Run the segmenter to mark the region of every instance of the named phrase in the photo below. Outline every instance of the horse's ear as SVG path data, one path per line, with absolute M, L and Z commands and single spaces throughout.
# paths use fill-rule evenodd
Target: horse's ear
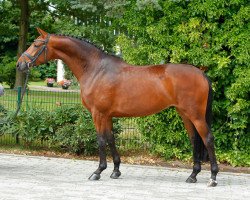
M 38 32 L 42 37 L 46 37 L 48 33 L 37 27 L 38 28 L 36 28 Z

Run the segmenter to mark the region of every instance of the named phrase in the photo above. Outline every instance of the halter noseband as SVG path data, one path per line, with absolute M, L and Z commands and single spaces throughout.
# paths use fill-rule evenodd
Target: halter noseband
M 44 59 L 46 64 L 48 62 L 47 57 L 47 45 L 49 41 L 50 35 L 51 34 L 48 34 L 45 40 L 37 39 L 36 38 L 35 42 L 38 41 L 42 42 L 43 44 L 39 50 L 39 52 L 38 50 L 34 56 L 33 56 L 26 52 L 25 52 L 20 56 L 24 57 L 25 56 L 29 58 L 30 60 L 30 62 L 28 62 L 24 61 L 27 63 L 27 67 L 30 68 L 30 66 L 34 66 L 34 64 L 39 56 L 43 53 L 44 50 Z

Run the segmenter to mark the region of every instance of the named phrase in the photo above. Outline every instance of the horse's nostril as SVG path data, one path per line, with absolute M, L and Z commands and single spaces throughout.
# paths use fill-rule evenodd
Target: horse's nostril
M 19 62 L 16 63 L 16 68 L 19 68 Z
M 25 63 L 21 62 L 17 62 L 16 66 L 18 71 L 23 71 L 24 68 L 25 70 L 25 65 L 26 67 Z

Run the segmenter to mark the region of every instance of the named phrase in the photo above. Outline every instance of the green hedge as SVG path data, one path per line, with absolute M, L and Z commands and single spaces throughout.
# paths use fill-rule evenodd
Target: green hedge
M 140 132 L 142 132 L 146 140 L 150 143 L 151 147 L 151 151 L 158 154 L 166 159 L 171 159 L 175 158 L 182 159 L 186 160 L 191 158 L 192 148 L 189 141 L 188 136 L 185 132 L 181 119 L 178 115 L 174 108 L 172 108 L 166 111 L 146 117 L 140 118 L 137 119 L 137 124 L 139 128 Z
M 151 149 L 150 147 L 151 152 L 161 156 L 167 160 L 172 159 L 179 159 L 189 161 L 192 159 L 192 147 L 182 121 L 178 114 L 173 107 L 169 109 L 154 115 L 137 119 L 137 124 L 146 141 L 150 143 Z M 216 154 L 219 162 L 232 164 L 230 165 L 235 166 L 250 166 L 250 158 L 249 154 L 250 150 L 249 142 L 249 138 L 246 133 L 241 134 L 237 133 L 223 133 L 219 131 L 223 129 L 222 128 L 216 131 L 213 127 L 212 130 L 215 137 L 215 142 Z
M 98 149 L 95 128 L 93 124 L 91 115 L 88 111 L 84 110 L 82 106 L 78 105 L 74 106 L 61 106 L 52 111 L 47 111 L 38 108 L 30 109 L 27 111 L 22 111 L 18 116 L 12 123 L 6 124 L 1 128 L 0 132 L 17 136 L 27 145 L 32 145 L 39 141 L 46 142 L 49 146 L 56 147 L 71 152 L 79 154 L 85 154 L 89 155 L 96 154 Z M 115 119 L 113 132 L 118 135 L 121 131 L 121 126 L 118 121 L 119 120 Z
M 155 1 L 143 1 L 131 0 L 129 4 L 125 7 L 125 12 L 122 19 L 118 19 L 121 29 L 126 30 L 128 34 L 119 34 L 117 41 L 122 50 L 124 59 L 130 63 L 138 65 L 166 63 L 187 63 L 207 69 L 206 73 L 212 81 L 212 86 L 214 91 L 213 112 L 213 121 L 212 130 L 215 136 L 216 150 L 219 160 L 228 162 L 234 165 L 250 165 L 250 100 L 250 29 L 249 16 L 250 6 L 249 1 L 245 0 L 229 1 L 224 0 L 190 1 L 167 1 L 163 0 Z M 147 140 L 152 141 L 153 149 L 156 152 L 167 158 L 186 158 L 189 143 L 179 117 L 172 109 L 153 116 L 139 120 L 139 125 L 142 132 L 145 136 Z

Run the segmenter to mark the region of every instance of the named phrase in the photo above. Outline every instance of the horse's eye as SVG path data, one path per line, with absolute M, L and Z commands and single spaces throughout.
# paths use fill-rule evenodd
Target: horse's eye
M 34 47 L 38 48 L 39 46 L 40 45 L 34 44 Z

